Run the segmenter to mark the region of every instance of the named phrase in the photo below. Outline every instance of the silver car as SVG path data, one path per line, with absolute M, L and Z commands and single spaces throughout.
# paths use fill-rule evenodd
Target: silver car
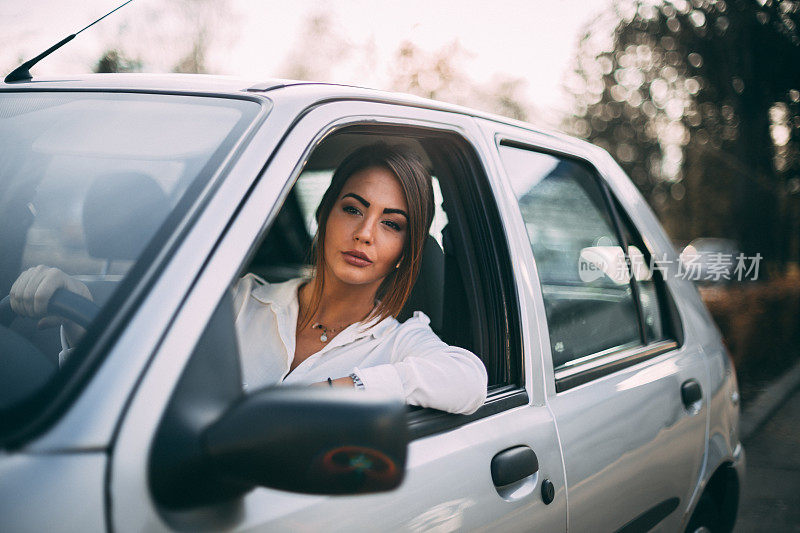
M 4 531 L 391 531 L 395 530 L 588 531 L 730 531 L 735 522 L 745 457 L 738 435 L 738 390 L 732 365 L 718 332 L 692 283 L 664 267 L 679 260 L 662 228 L 636 188 L 607 153 L 587 143 L 506 119 L 419 98 L 343 86 L 280 81 L 261 83 L 201 76 L 98 75 L 0 84 L 0 290 L 5 294 L 22 270 L 40 264 L 58 267 L 89 285 L 95 301 L 57 292 L 49 309 L 88 328 L 79 345 L 64 359 L 58 327 L 41 329 L 0 302 L 0 528 Z M 487 403 L 471 416 L 405 406 L 378 396 L 338 390 L 280 387 L 243 393 L 229 289 L 244 272 L 255 272 L 272 282 L 306 273 L 315 209 L 336 165 L 353 149 L 377 140 L 408 146 L 422 157 L 435 178 L 436 214 L 418 282 L 405 312 L 423 309 L 444 341 L 470 349 L 485 362 L 489 378 Z

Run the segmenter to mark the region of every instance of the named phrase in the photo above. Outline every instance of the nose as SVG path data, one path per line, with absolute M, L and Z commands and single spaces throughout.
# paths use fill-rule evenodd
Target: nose
M 358 226 L 355 230 L 353 236 L 354 240 L 360 242 L 364 244 L 371 244 L 373 237 L 373 230 L 374 222 L 367 217 L 365 217 Z

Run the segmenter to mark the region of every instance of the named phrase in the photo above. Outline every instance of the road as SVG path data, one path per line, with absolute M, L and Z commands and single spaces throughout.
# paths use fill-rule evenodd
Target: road
M 746 478 L 735 533 L 764 532 L 800 532 L 800 388 L 795 390 L 762 427 L 756 431 L 744 443 L 747 462 Z

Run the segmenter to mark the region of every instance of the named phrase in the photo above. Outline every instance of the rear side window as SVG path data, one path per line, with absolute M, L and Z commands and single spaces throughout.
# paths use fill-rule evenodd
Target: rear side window
M 548 324 L 554 367 L 557 368 L 603 351 L 642 344 L 638 313 L 623 246 L 596 176 L 588 166 L 566 158 L 515 147 L 501 145 L 500 154 L 518 201 L 535 259 L 542 288 Z

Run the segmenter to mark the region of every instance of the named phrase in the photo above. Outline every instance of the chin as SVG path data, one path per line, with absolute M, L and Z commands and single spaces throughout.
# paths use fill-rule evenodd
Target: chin
M 335 272 L 334 275 L 337 279 L 346 284 L 351 285 L 360 285 L 380 284 L 383 278 L 377 278 L 373 276 L 358 275 L 360 273 Z
M 346 264 L 336 267 L 338 268 L 330 268 L 328 272 L 341 282 L 350 285 L 357 285 L 361 286 L 374 284 L 377 288 L 387 275 L 377 275 L 373 267 L 364 268 L 356 267 Z

